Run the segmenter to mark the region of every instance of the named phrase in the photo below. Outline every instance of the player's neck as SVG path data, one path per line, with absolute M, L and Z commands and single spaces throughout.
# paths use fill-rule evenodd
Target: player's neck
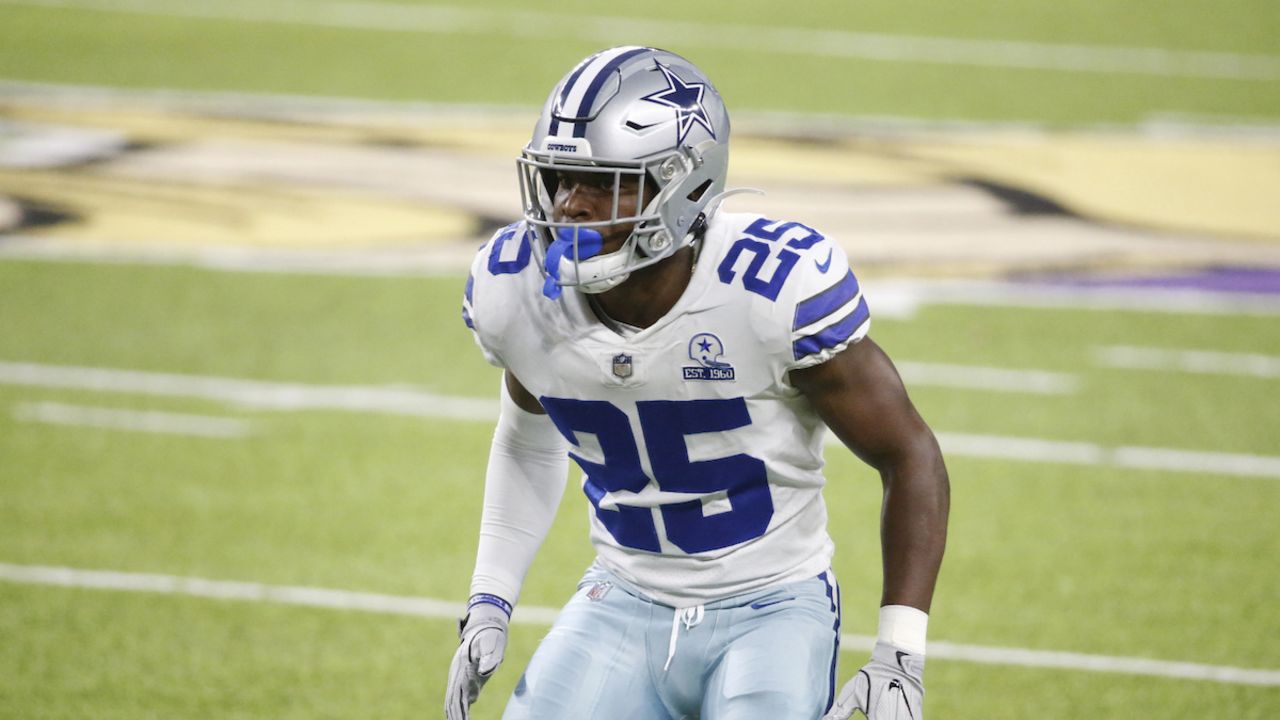
M 615 321 L 641 328 L 650 327 L 671 310 L 689 285 L 696 257 L 693 247 L 686 247 L 676 252 L 673 256 L 652 266 L 635 271 L 628 279 L 614 288 L 595 296 L 600 309 Z

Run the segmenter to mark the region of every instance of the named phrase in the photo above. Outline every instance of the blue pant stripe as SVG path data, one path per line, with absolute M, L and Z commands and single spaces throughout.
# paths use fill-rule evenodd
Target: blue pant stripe
M 826 586 L 826 592 L 836 617 L 833 628 L 834 633 L 832 657 L 829 670 L 829 681 L 828 698 L 823 713 L 824 715 L 831 710 L 836 698 L 837 668 L 838 662 L 840 641 L 841 613 L 838 582 L 835 581 L 833 573 L 824 572 L 819 576 Z

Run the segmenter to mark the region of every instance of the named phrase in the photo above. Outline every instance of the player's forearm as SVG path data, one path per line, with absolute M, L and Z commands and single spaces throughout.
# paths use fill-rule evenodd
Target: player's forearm
M 548 417 L 527 412 L 517 407 L 504 387 L 502 394 L 502 414 L 495 432 L 486 473 L 484 501 L 475 569 L 470 592 L 497 595 L 514 605 L 525 576 L 554 519 L 565 485 L 567 459 L 563 441 Z
M 495 447 L 491 455 L 491 466 L 501 468 L 486 484 L 486 498 L 481 520 L 476 562 L 470 592 L 495 594 L 514 604 L 525 576 L 552 523 L 563 491 L 566 466 L 565 456 L 532 456 L 528 452 L 511 453 L 509 448 Z
M 882 514 L 881 534 L 884 569 L 882 605 L 907 605 L 928 613 L 945 547 L 949 505 L 949 481 L 943 460 L 934 437 L 928 431 L 912 443 L 912 449 L 900 461 L 881 469 L 885 489 Z

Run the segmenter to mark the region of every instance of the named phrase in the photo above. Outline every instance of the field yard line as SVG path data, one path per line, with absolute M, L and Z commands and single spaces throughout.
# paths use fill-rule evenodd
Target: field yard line
M 1280 357 L 1260 354 L 1223 352 L 1181 349 L 1170 349 L 1130 346 L 1109 345 L 1096 347 L 1094 352 L 1095 364 L 1105 367 L 1167 371 L 1178 371 L 1187 373 L 1233 375 L 1262 378 L 1280 378 Z
M 1272 294 L 1176 289 L 1058 286 L 1036 283 L 886 279 L 878 282 L 868 282 L 865 289 L 871 304 L 880 295 L 910 310 L 910 306 L 953 305 L 1008 308 L 1111 312 L 1144 312 L 1166 314 L 1280 316 L 1280 299 Z
M 992 391 L 1055 395 L 1076 394 L 1080 385 L 1078 378 L 1073 374 L 1047 371 L 908 361 L 899 361 L 895 363 L 908 384 L 936 386 Z
M 203 399 L 230 403 L 241 407 L 283 411 L 330 410 L 491 422 L 498 418 L 497 400 L 438 395 L 410 388 L 367 386 L 331 386 L 109 369 L 6 362 L 0 361 L 0 385 L 8 385 Z M 1107 447 L 1095 443 L 947 432 L 936 433 L 945 453 L 950 456 L 1100 466 L 1280 479 L 1280 457 L 1133 446 Z M 827 436 L 828 444 L 839 445 L 833 435 Z
M 1114 465 L 1127 468 L 1211 474 L 1221 473 L 1242 476 L 1280 478 L 1280 457 L 1188 451 L 1176 449 L 1137 447 L 1118 447 L 1111 452 L 1111 461 Z
M 336 410 L 487 421 L 495 420 L 499 411 L 497 401 L 437 395 L 409 388 L 369 386 L 330 386 L 124 370 L 20 363 L 0 362 L 0 384 L 172 397 L 196 398 L 230 403 L 241 407 L 274 410 Z
M 945 455 L 977 458 L 1084 465 L 1104 465 L 1107 461 L 1107 451 L 1101 446 L 1093 443 L 1060 441 L 1032 438 L 1022 438 L 947 432 L 936 432 L 937 437 Z M 839 446 L 840 441 L 832 435 L 828 435 L 827 444 Z
M 367 593 L 311 587 L 282 586 L 165 575 L 18 565 L 0 563 L 0 580 L 24 584 L 182 595 L 223 600 L 251 601 L 453 620 L 463 612 L 463 603 L 428 598 Z M 959 644 L 942 641 L 929 642 L 929 655 L 934 658 L 996 664 L 1155 676 L 1261 686 L 1280 686 L 1280 671 L 1139 658 Z M 517 608 L 511 622 L 532 625 L 549 625 L 559 613 L 555 608 L 522 605 Z M 841 646 L 844 650 L 868 651 L 874 645 L 875 637 L 842 633 Z
M 0 362 L 0 383 L 169 396 L 194 397 L 230 402 L 241 406 L 291 410 L 312 409 L 341 409 L 446 416 L 451 418 L 490 420 L 497 417 L 496 402 L 436 395 L 410 389 L 361 386 L 326 386 L 109 369 Z M 911 384 L 1011 392 L 1046 394 L 1066 394 L 1077 391 L 1078 381 L 1074 375 L 1044 371 L 905 361 L 897 365 Z
M 1229 453 L 1135 446 L 1108 447 L 1092 443 L 944 432 L 936 432 L 944 455 L 970 457 L 982 459 L 1000 459 L 1099 466 L 1111 466 L 1131 469 L 1280 479 L 1280 457 L 1238 453 Z M 839 444 L 833 436 L 828 436 L 828 444 Z
M 1280 671 L 1208 665 L 1196 663 L 1166 661 L 1134 657 L 1108 656 L 1081 653 L 967 645 L 938 641 L 928 641 L 928 653 L 930 657 L 990 664 L 1091 671 L 1196 680 L 1208 680 L 1222 683 L 1270 686 L 1280 685 Z
M 711 47 L 748 52 L 881 61 L 1100 73 L 1267 81 L 1280 78 L 1280 58 L 1272 55 L 1006 40 L 970 39 L 721 23 L 704 23 L 607 16 L 351 0 L 221 0 L 217 3 L 165 0 L 0 0 L 2 4 L 83 9 L 174 17 L 276 23 L 384 31 L 517 37 L 533 39 L 570 38 L 610 44 L 660 38 L 668 46 Z
M 49 402 L 21 403 L 15 407 L 13 414 L 16 420 L 72 426 L 85 426 L 109 429 L 215 438 L 233 438 L 244 437 L 250 433 L 249 422 L 233 418 L 151 411 L 139 411 L 114 408 L 95 407 Z

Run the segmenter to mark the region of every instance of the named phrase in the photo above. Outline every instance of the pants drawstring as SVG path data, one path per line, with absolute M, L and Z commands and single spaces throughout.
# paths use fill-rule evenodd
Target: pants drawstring
M 705 610 L 703 605 L 696 606 L 676 609 L 673 618 L 672 629 L 669 644 L 669 650 L 667 659 L 664 665 L 664 673 L 668 670 L 676 652 L 680 625 L 683 623 L 687 631 L 702 622 L 705 614 Z

